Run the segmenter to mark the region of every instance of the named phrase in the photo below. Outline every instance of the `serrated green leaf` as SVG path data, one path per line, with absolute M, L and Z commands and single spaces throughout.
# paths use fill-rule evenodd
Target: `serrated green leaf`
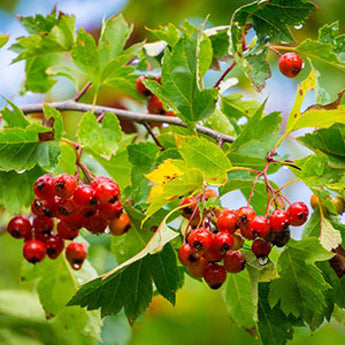
M 8 41 L 10 37 L 9 35 L 1 34 L 0 35 L 0 48 L 4 46 Z
M 291 239 L 281 254 L 278 260 L 277 268 L 280 278 L 276 279 L 271 283 L 270 288 L 269 301 L 272 309 L 280 300 L 280 308 L 287 317 L 290 313 L 296 317 L 302 317 L 308 324 L 312 323 L 315 312 L 321 308 L 325 307 L 326 303 L 324 295 L 324 291 L 329 288 L 320 271 L 315 265 L 315 261 L 322 261 L 329 260 L 333 255 L 322 247 L 318 239 L 314 238 L 307 238 L 300 241 L 296 241 Z
M 60 156 L 58 164 L 55 168 L 58 174 L 65 173 L 72 175 L 75 173 L 76 169 L 76 153 L 75 149 L 68 144 L 64 142 L 60 142 Z
M 147 28 L 148 31 L 153 33 L 155 36 L 164 41 L 169 45 L 172 47 L 176 44 L 179 39 L 180 35 L 180 31 L 174 24 L 170 23 L 166 24 L 168 25 L 162 26 L 158 26 L 158 29 L 153 29 Z
M 11 105 L 12 109 L 12 111 L 6 107 L 5 108 L 1 110 L 1 113 L 3 118 L 6 122 L 9 128 L 10 127 L 17 127 L 24 128 L 28 125 L 30 124 L 30 123 L 25 116 L 21 109 L 16 106 L 15 104 L 10 101 L 6 99 L 7 102 Z
M 54 108 L 46 104 L 43 104 L 43 110 L 45 118 L 48 122 L 53 128 L 54 139 L 58 140 L 62 138 L 63 132 L 63 123 L 62 116 L 60 112 Z
M 239 119 L 244 116 L 248 118 L 248 117 L 252 117 L 260 106 L 259 102 L 255 100 L 250 100 L 244 101 L 243 99 L 244 95 L 237 93 L 232 93 L 228 95 L 221 97 L 221 109 L 227 117 L 232 118 Z
M 215 110 L 208 118 L 205 122 L 205 125 L 215 130 L 228 135 L 234 135 L 235 133 L 234 127 L 227 117 L 221 110 L 217 109 L 215 109 Z

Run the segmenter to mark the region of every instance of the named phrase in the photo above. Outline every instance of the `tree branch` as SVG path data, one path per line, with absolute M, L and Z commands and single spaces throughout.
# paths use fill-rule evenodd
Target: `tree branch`
M 72 100 L 49 103 L 46 104 L 60 111 L 75 111 L 82 112 L 91 111 L 98 115 L 99 115 L 105 112 L 110 112 L 122 119 L 131 120 L 142 124 L 146 122 L 164 123 L 184 127 L 188 127 L 185 123 L 177 117 L 173 117 L 161 115 L 155 115 L 138 113 L 126 110 L 102 106 L 96 106 L 94 107 L 90 104 L 78 103 Z M 222 133 L 200 125 L 196 125 L 196 131 L 212 137 L 218 141 L 221 139 L 225 142 L 233 143 L 234 137 Z M 21 109 L 24 114 L 43 112 L 43 104 L 35 104 L 22 106 Z

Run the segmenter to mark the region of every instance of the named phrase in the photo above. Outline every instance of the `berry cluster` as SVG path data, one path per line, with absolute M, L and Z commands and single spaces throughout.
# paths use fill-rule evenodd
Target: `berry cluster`
M 131 225 L 128 215 L 123 212 L 123 207 L 118 198 L 120 193 L 118 184 L 106 177 L 97 177 L 92 180 L 90 185 L 84 184 L 77 185 L 77 180 L 73 175 L 63 174 L 54 177 L 47 174 L 38 178 L 34 184 L 35 199 L 31 203 L 32 219 L 19 215 L 14 216 L 10 221 L 7 228 L 8 232 L 15 238 L 24 239 L 23 256 L 29 262 L 34 264 L 43 260 L 47 256 L 52 259 L 56 259 L 65 247 L 65 240 L 73 241 L 78 235 L 82 226 L 92 233 L 104 233 L 109 226 L 109 234 L 120 235 L 128 231 Z M 73 269 L 80 269 L 87 255 L 87 251 L 84 243 L 70 242 L 67 246 L 65 251 L 66 257 Z M 57 219 L 57 224 L 55 227 L 55 219 Z
M 171 116 L 176 116 L 173 112 L 164 110 L 162 101 L 156 96 L 151 93 L 151 91 L 147 89 L 143 82 L 145 79 L 153 79 L 144 76 L 141 76 L 137 78 L 136 83 L 137 91 L 141 94 L 147 97 L 147 110 L 149 114 L 153 114 Z M 155 80 L 159 83 L 161 83 L 161 78 L 159 75 L 157 78 L 153 78 L 154 81 Z
M 227 272 L 237 273 L 245 269 L 246 257 L 239 251 L 244 243 L 244 239 L 253 240 L 251 250 L 258 260 L 259 264 L 264 265 L 268 262 L 268 256 L 273 245 L 280 247 L 284 246 L 290 239 L 289 225 L 298 226 L 305 223 L 309 213 L 306 205 L 301 202 L 292 203 L 286 211 L 282 209 L 276 209 L 267 217 L 256 214 L 255 210 L 248 206 L 242 207 L 237 210 L 230 210 L 226 208 L 220 210 L 214 209 L 204 210 L 202 216 L 199 207 L 200 198 L 198 196 L 184 198 L 179 205 L 184 206 L 182 216 L 188 219 L 192 229 L 189 233 L 187 227 L 184 245 L 179 249 L 178 256 L 181 262 L 187 269 L 191 275 L 197 278 L 203 278 L 212 289 L 218 289 L 226 279 Z M 215 192 L 206 190 L 203 196 L 205 200 L 210 197 L 216 196 Z M 223 260 L 223 265 L 219 263 Z

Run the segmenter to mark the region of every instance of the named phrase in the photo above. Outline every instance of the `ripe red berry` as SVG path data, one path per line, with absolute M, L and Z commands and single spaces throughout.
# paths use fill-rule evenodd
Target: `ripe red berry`
M 95 189 L 96 189 L 98 185 L 105 182 L 110 183 L 115 183 L 112 179 L 104 176 L 99 176 L 95 177 L 91 182 L 90 185 Z
M 58 198 L 56 205 L 58 211 L 58 215 L 61 216 L 69 216 L 77 212 L 78 207 L 72 198 Z
M 69 216 L 62 216 L 58 218 L 62 221 L 63 221 L 70 230 L 78 230 L 86 224 L 84 223 L 88 220 L 79 213 L 75 213 Z
M 206 252 L 210 248 L 213 241 L 213 238 L 212 233 L 205 228 L 201 227 L 196 229 L 191 232 L 188 238 L 188 242 L 191 247 L 193 252 L 202 254 Z
M 283 247 L 289 240 L 291 236 L 291 234 L 289 228 L 288 228 L 278 233 L 274 233 L 274 236 L 272 240 L 271 239 L 272 244 L 278 247 Z
M 278 209 L 273 211 L 269 218 L 271 227 L 273 231 L 278 232 L 280 232 L 287 228 L 289 224 L 289 217 L 286 211 Z
M 117 218 L 112 219 L 109 223 L 109 226 L 110 234 L 117 236 L 121 235 L 127 232 L 128 232 L 131 227 L 131 221 L 129 217 L 126 213 L 123 213 Z
M 234 243 L 234 240 L 232 235 L 228 232 L 218 232 L 214 237 L 213 241 L 215 248 L 218 252 L 224 253 L 231 249 Z
M 64 249 L 64 239 L 57 234 L 53 233 L 47 237 L 44 242 L 46 247 L 46 252 L 49 258 L 54 259 L 56 259 Z
M 53 218 L 48 217 L 44 216 L 34 216 L 32 223 L 34 230 L 42 234 L 49 234 L 53 231 L 54 227 L 54 222 Z
M 123 211 L 123 207 L 120 201 L 117 200 L 114 204 L 99 204 L 97 207 L 99 213 L 104 219 L 109 220 L 120 217 Z
M 72 240 L 77 237 L 79 233 L 79 229 L 72 230 L 64 221 L 59 221 L 59 222 L 57 225 L 57 234 L 62 238 L 68 240 Z
M 193 256 L 192 250 L 189 244 L 187 243 L 180 247 L 180 248 L 178 252 L 178 257 L 180 261 L 183 265 L 188 266 L 192 264 L 197 262 L 199 258 L 194 255 Z
M 242 229 L 247 229 L 248 227 L 249 222 L 251 222 L 254 218 L 256 214 L 256 212 L 250 207 L 246 206 L 239 208 L 236 212 L 236 222 L 238 226 Z
M 258 238 L 254 240 L 252 244 L 251 249 L 254 255 L 258 258 L 263 257 L 267 257 L 271 251 L 272 245 L 271 243 L 260 238 Z
M 163 106 L 162 102 L 157 96 L 153 95 L 147 99 L 147 109 L 149 114 L 164 114 Z
M 45 174 L 37 179 L 34 184 L 33 189 L 35 194 L 39 199 L 43 199 L 47 200 L 48 199 L 52 199 L 54 196 L 54 178 L 49 174 Z
M 86 219 L 85 224 L 84 224 L 86 229 L 93 233 L 98 233 L 96 234 L 103 233 L 104 233 L 108 225 L 108 222 L 98 214 L 97 213 Z
M 68 245 L 65 252 L 67 260 L 68 260 L 74 270 L 79 270 L 81 267 L 87 256 L 87 250 L 86 246 L 82 243 L 78 242 L 72 242 L 68 244 Z
M 213 241 L 211 246 L 204 254 L 203 252 L 203 257 L 209 262 L 219 262 L 223 259 L 224 255 L 224 253 L 222 253 L 215 249 L 214 241 Z
M 187 269 L 192 276 L 196 278 L 202 278 L 204 275 L 204 270 L 208 263 L 207 260 L 202 257 L 200 257 L 196 262 L 188 266 L 187 265 Z
M 300 56 L 293 52 L 290 52 L 283 55 L 279 58 L 278 65 L 280 72 L 285 76 L 289 78 L 295 78 L 299 73 L 302 69 L 304 64 L 303 61 Z
M 245 256 L 240 252 L 232 250 L 230 250 L 225 254 L 224 259 L 224 266 L 227 271 L 231 273 L 237 273 L 241 271 L 245 268 L 246 260 Z
M 269 234 L 270 230 L 270 225 L 269 221 L 266 217 L 262 216 L 255 216 L 254 219 L 249 222 L 249 228 L 255 237 L 256 236 L 263 238 L 267 236 Z
M 219 231 L 227 231 L 231 233 L 233 233 L 236 229 L 236 214 L 233 210 L 223 209 L 222 213 L 221 213 L 217 219 L 217 227 Z
M 182 199 L 179 205 L 180 206 L 189 205 L 183 208 L 182 209 L 182 216 L 187 219 L 190 219 L 194 211 L 195 211 L 195 216 L 198 216 L 199 218 L 199 210 L 195 210 L 198 208 L 198 199 L 195 197 L 186 197 Z
M 119 196 L 120 192 L 118 184 L 114 182 L 110 183 L 106 182 L 104 182 L 99 184 L 95 190 L 95 194 L 96 200 L 100 203 L 113 203 L 117 201 Z
M 139 76 L 136 81 L 136 85 L 137 91 L 141 94 L 145 96 L 150 96 L 151 94 L 151 93 L 146 87 L 143 83 L 143 79 L 144 80 L 147 78 L 144 76 Z
M 224 266 L 215 263 L 211 263 L 207 265 L 206 266 L 204 270 L 204 278 L 206 282 L 211 288 L 212 289 L 219 289 L 226 279 L 226 271 L 224 267 Z
M 74 192 L 76 188 L 76 180 L 74 176 L 63 173 L 54 178 L 54 189 L 55 195 L 59 196 L 61 198 L 68 198 L 72 197 Z
M 20 239 L 24 238 L 25 239 L 29 239 L 31 236 L 31 228 L 32 230 L 31 224 L 28 218 L 20 215 L 17 215 L 12 218 L 8 224 L 7 229 L 7 230 L 11 236 L 15 238 Z
M 46 248 L 45 244 L 41 241 L 34 239 L 27 241 L 24 243 L 23 250 L 23 255 L 25 259 L 29 262 L 34 264 L 43 260 L 46 254 Z
M 303 225 L 306 221 L 308 217 L 309 213 L 308 207 L 302 202 L 295 202 L 288 207 L 287 212 L 289 219 L 289 223 L 294 226 L 298 226 Z
M 77 206 L 81 208 L 88 206 L 97 204 L 97 201 L 95 196 L 95 192 L 94 188 L 89 185 L 85 184 L 84 184 L 77 186 L 74 192 L 73 199 Z
M 37 199 L 37 198 L 32 201 L 31 205 L 31 209 L 32 213 L 38 216 L 41 216 L 52 217 L 56 216 L 56 206 L 54 200 L 50 199 L 51 200 Z

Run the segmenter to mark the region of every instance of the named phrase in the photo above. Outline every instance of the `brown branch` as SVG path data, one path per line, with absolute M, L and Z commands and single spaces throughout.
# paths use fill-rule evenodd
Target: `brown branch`
M 126 110 L 102 106 L 96 106 L 93 108 L 91 104 L 78 103 L 72 100 L 67 101 L 50 103 L 47 104 L 60 111 L 76 111 L 80 112 L 93 111 L 94 114 L 99 115 L 105 112 L 110 112 L 122 119 L 131 120 L 142 124 L 146 122 L 163 123 L 184 127 L 188 127 L 185 123 L 177 117 L 173 117 L 161 115 L 155 115 L 139 113 Z M 200 125 L 196 125 L 196 131 L 202 133 L 211 137 L 218 141 L 221 139 L 225 142 L 233 143 L 234 137 L 222 133 Z M 41 112 L 43 112 L 43 104 L 34 104 L 21 107 L 21 110 L 26 114 Z

